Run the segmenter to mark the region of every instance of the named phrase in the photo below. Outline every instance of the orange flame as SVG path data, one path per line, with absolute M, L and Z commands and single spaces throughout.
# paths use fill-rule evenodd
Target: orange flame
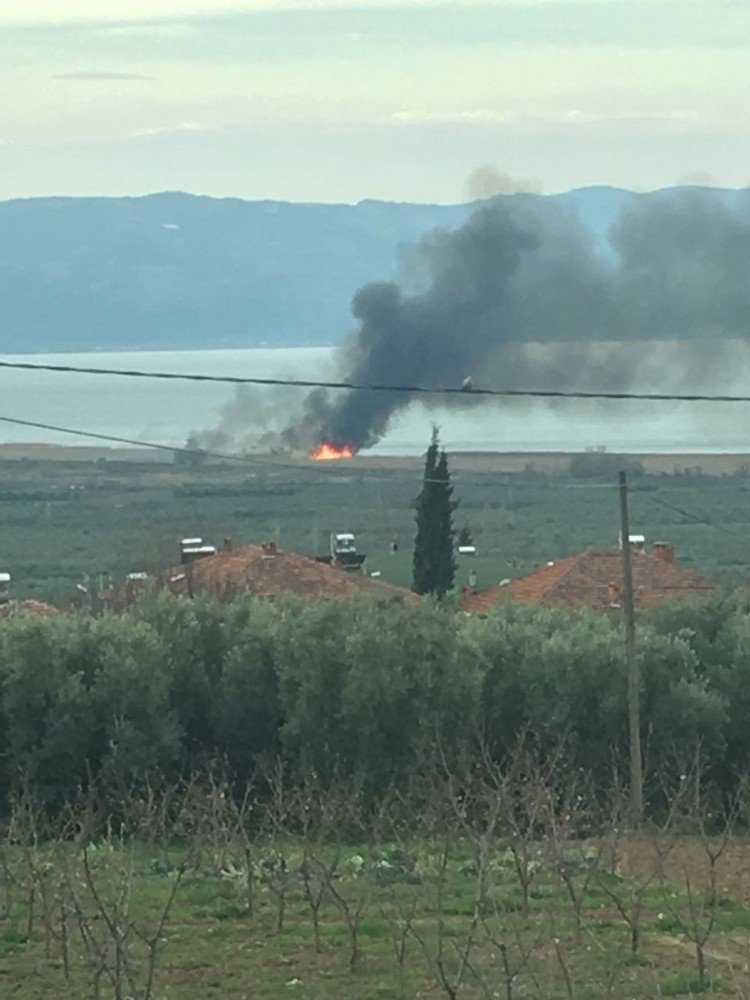
M 317 461 L 331 461 L 353 457 L 355 453 L 353 448 L 349 445 L 343 445 L 339 446 L 323 441 L 315 448 L 308 453 L 308 457 Z

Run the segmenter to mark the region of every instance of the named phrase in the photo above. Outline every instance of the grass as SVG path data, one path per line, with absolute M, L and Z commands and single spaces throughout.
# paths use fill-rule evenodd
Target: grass
M 692 977 L 681 973 L 670 977 L 661 983 L 661 996 L 681 996 L 686 995 L 691 996 L 722 992 L 723 985 L 721 980 L 709 976 L 703 977 Z
M 17 928 L 13 927 L 8 927 L 0 933 L 0 957 L 22 950 L 24 946 L 28 943 L 28 936 Z
M 326 551 L 330 531 L 353 530 L 368 559 L 368 570 L 402 586 L 410 583 L 414 521 L 413 500 L 420 488 L 420 460 L 361 459 L 341 467 L 313 468 L 307 463 L 288 463 L 276 468 L 209 465 L 195 470 L 159 462 L 0 460 L 0 532 L 4 540 L 2 569 L 13 574 L 15 595 L 69 602 L 82 576 L 122 579 L 127 572 L 159 570 L 176 562 L 180 536 L 197 534 L 218 545 L 226 535 L 238 542 L 274 540 L 286 548 L 308 554 Z M 480 589 L 525 573 L 541 563 L 595 547 L 611 547 L 617 543 L 617 495 L 610 480 L 577 479 L 559 471 L 547 472 L 544 457 L 529 456 L 529 471 L 498 472 L 500 463 L 457 455 L 453 461 L 458 528 L 468 523 L 480 555 L 460 560 L 456 583 L 465 586 L 473 569 Z M 664 538 L 675 543 L 680 563 L 722 582 L 736 583 L 750 559 L 746 477 L 741 475 L 709 476 L 682 472 L 677 475 L 632 476 L 631 521 L 651 539 Z M 717 531 L 706 519 L 732 530 Z M 399 550 L 391 555 L 391 541 L 398 540 Z
M 385 885 L 369 875 L 378 853 L 359 845 L 348 850 L 366 859 L 359 874 L 335 874 L 335 888 L 353 912 L 361 908 L 358 963 L 352 971 L 350 930 L 332 895 L 327 895 L 320 910 L 320 952 L 316 951 L 312 919 L 305 898 L 298 851 L 291 847 L 283 926 L 277 930 L 277 898 L 259 869 L 253 911 L 247 909 L 244 879 L 226 876 L 211 861 L 210 849 L 182 878 L 161 937 L 155 1000 L 205 1000 L 216 997 L 261 1000 L 289 996 L 315 1000 L 373 1000 L 386 998 L 435 1000 L 448 995 L 434 976 L 443 939 L 442 963 L 448 980 L 457 976 L 468 941 L 473 941 L 459 994 L 461 1000 L 483 1000 L 498 993 L 505 996 L 502 948 L 518 975 L 513 984 L 513 998 L 568 1000 L 563 964 L 578 1000 L 712 994 L 747 997 L 747 937 L 736 917 L 750 913 L 743 899 L 722 900 L 716 929 L 705 951 L 710 972 L 703 980 L 696 976 L 692 949 L 680 921 L 669 923 L 656 917 L 667 896 L 675 912 L 683 912 L 687 896 L 678 884 L 663 884 L 645 896 L 640 952 L 630 954 L 626 925 L 592 893 L 584 897 L 582 937 L 577 941 L 570 903 L 551 868 L 537 872 L 537 896 L 527 914 L 520 907 L 510 871 L 494 877 L 476 921 L 476 880 L 464 863 L 468 845 L 456 843 L 443 884 L 436 880 L 432 845 L 423 842 L 414 849 L 415 869 Z M 47 922 L 38 899 L 30 936 L 22 854 L 6 853 L 14 880 L 0 879 L 0 897 L 10 904 L 0 931 L 0 995 L 35 1000 L 84 998 L 91 993 L 92 969 L 74 919 L 70 919 L 70 980 L 63 976 L 59 910 Z M 147 932 L 157 926 L 165 901 L 179 876 L 160 872 L 152 848 L 132 845 L 93 856 L 93 874 L 101 898 L 111 907 L 126 882 L 131 896 L 125 922 Z M 73 846 L 39 850 L 48 898 L 53 899 L 62 869 L 76 871 L 80 860 Z M 135 974 L 135 997 L 142 997 L 146 953 L 136 934 L 127 937 Z M 395 958 L 406 914 L 413 913 L 412 933 L 407 933 L 403 966 Z M 97 913 L 93 898 L 79 889 L 79 901 L 89 917 Z M 96 917 L 90 925 L 106 947 L 110 947 L 102 920 Z M 333 858 L 330 849 L 316 848 L 319 858 Z M 170 860 L 180 860 L 180 851 L 171 851 Z M 619 881 L 627 889 L 630 874 Z

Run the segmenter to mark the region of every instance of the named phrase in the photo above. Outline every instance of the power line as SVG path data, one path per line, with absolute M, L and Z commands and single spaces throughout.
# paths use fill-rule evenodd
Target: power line
M 207 451 L 202 449 L 182 447 L 116 436 L 95 432 L 4 416 L 0 416 L 0 422 L 84 437 L 115 443 L 190 455 L 197 457 L 211 457 L 240 462 L 248 460 L 243 456 Z
M 0 423 L 45 430 L 112 443 L 129 445 L 135 447 L 191 456 L 197 459 L 211 458 L 242 465 L 251 465 L 261 469 L 282 469 L 304 474 L 316 474 L 324 477 L 347 472 L 355 472 L 359 479 L 376 478 L 380 481 L 391 479 L 393 472 L 401 470 L 385 469 L 386 477 L 372 476 L 373 470 L 364 471 L 340 466 L 336 463 L 312 463 L 283 461 L 274 458 L 228 453 L 198 448 L 192 448 L 118 436 L 7 416 L 0 416 Z M 710 527 L 746 540 L 745 536 L 711 520 L 704 510 L 701 518 L 656 496 L 654 487 L 636 486 L 629 492 L 646 494 L 652 501 L 687 518 L 694 523 Z M 604 482 L 579 483 L 546 482 L 541 483 L 504 482 L 500 485 L 510 489 L 522 487 L 537 489 L 574 490 L 617 490 L 617 484 Z M 484 470 L 465 470 L 471 475 L 481 475 Z M 415 483 L 425 481 L 422 477 L 417 476 Z M 426 481 L 443 483 L 443 479 Z M 453 473 L 450 480 L 455 481 L 457 477 Z
M 102 441 L 112 443 L 129 445 L 135 447 L 187 455 L 198 459 L 212 458 L 239 464 L 249 464 L 259 468 L 286 469 L 304 473 L 325 475 L 330 472 L 316 464 L 297 463 L 280 461 L 269 457 L 258 457 L 244 454 L 228 453 L 200 448 L 193 448 L 112 435 L 103 433 L 4 416 L 0 416 L 0 422 Z
M 695 507 L 696 514 L 656 496 L 653 492 L 644 490 L 652 501 L 658 505 L 682 516 L 692 523 L 712 528 L 723 534 L 727 534 L 746 543 L 747 539 L 746 534 L 735 530 L 725 524 L 718 524 L 704 511 L 700 507 Z
M 279 460 L 271 457 L 221 452 L 200 448 L 193 448 L 112 435 L 97 432 L 4 416 L 0 416 L 1 423 L 52 431 L 58 433 L 88 438 L 111 443 L 124 444 L 136 447 L 187 455 L 198 459 L 213 458 L 232 463 L 250 465 L 263 469 L 282 469 L 304 474 L 328 477 L 348 471 L 335 463 L 305 462 L 294 462 Z M 443 483 L 445 480 L 419 478 L 419 482 L 428 482 Z M 368 474 L 360 475 L 359 478 L 373 478 L 371 469 Z
M 231 463 L 249 465 L 262 469 L 283 469 L 304 474 L 316 474 L 324 478 L 345 470 L 321 467 L 319 463 L 308 465 L 302 462 L 293 463 L 244 455 L 240 455 L 141 440 L 5 416 L 0 416 L 0 422 L 108 442 L 190 456 L 197 459 L 212 458 Z M 728 534 L 739 540 L 746 541 L 745 535 L 716 523 L 703 511 L 701 517 L 656 496 L 654 490 L 648 487 L 635 487 L 633 493 L 645 493 L 648 498 L 663 508 L 676 512 L 690 521 Z M 617 489 L 616 483 L 552 483 L 548 482 L 532 485 L 546 489 L 550 487 L 557 489 Z M 381 482 L 383 477 L 377 476 L 373 477 L 371 472 L 363 475 L 361 469 L 356 469 L 357 479 L 376 478 Z M 444 482 L 441 480 L 420 480 L 422 482 Z M 511 488 L 521 484 L 504 484 Z
M 327 463 L 316 462 L 309 465 L 304 462 L 285 461 L 274 457 L 222 452 L 199 447 L 194 448 L 114 435 L 0 415 L 0 423 L 28 427 L 135 447 L 188 455 L 197 458 L 212 458 L 242 464 L 247 464 L 329 475 L 333 473 L 346 471 L 352 468 L 335 462 Z M 618 484 L 600 481 L 577 483 L 566 483 L 546 480 L 538 482 L 500 482 L 501 486 L 512 489 L 524 488 L 529 489 L 616 490 Z M 672 506 L 654 496 L 655 486 L 636 486 L 630 489 L 630 493 L 648 493 L 656 502 L 688 517 L 689 513 L 677 507 Z M 481 476 L 486 472 L 497 473 L 495 469 L 464 469 L 464 473 L 470 476 Z M 382 470 L 390 478 L 397 470 L 386 468 Z M 400 458 L 413 457 L 416 462 L 423 456 L 396 456 Z M 670 489 L 687 489 L 692 487 L 670 486 Z M 451 479 L 457 479 L 456 475 L 452 472 Z M 503 473 L 510 476 L 515 473 Z
M 363 475 L 361 468 L 354 470 L 336 463 L 314 462 L 310 463 L 279 460 L 272 457 L 222 452 L 200 448 L 193 448 L 124 437 L 0 415 L 0 422 L 113 443 L 129 445 L 135 447 L 188 455 L 197 459 L 211 458 L 239 464 L 249 464 L 263 468 L 280 469 L 325 476 L 355 471 L 360 478 L 373 478 L 371 469 Z M 603 483 L 579 484 L 548 483 L 541 485 L 572 489 L 613 489 L 612 485 Z M 442 483 L 444 480 L 426 479 L 418 476 L 414 483 L 429 482 Z M 387 475 L 378 479 L 390 479 L 396 469 L 382 469 Z M 513 488 L 523 484 L 504 484 Z M 457 477 L 453 473 L 450 480 L 455 481 Z M 414 456 L 416 462 L 422 456 Z M 409 479 L 414 478 L 409 471 Z
M 331 381 L 215 375 L 91 367 L 0 361 L 0 368 L 49 372 L 166 380 L 180 380 L 209 383 L 306 388 L 319 388 L 335 390 L 381 392 L 415 395 L 450 395 L 510 398 L 575 399 L 590 400 L 737 403 L 750 403 L 750 395 L 645 393 L 572 390 L 509 389 L 448 387 Z

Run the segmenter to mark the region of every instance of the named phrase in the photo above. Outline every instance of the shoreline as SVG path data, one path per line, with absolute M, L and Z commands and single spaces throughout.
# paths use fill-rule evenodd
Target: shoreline
M 123 463 L 164 465 L 172 467 L 173 463 L 166 453 L 133 446 L 120 448 L 92 445 L 64 445 L 48 443 L 20 441 L 0 444 L 0 462 L 22 462 Z M 585 450 L 530 450 L 486 451 L 457 450 L 449 453 L 452 470 L 482 473 L 501 472 L 560 474 L 566 472 L 571 458 L 589 453 Z M 611 458 L 619 454 L 642 464 L 647 474 L 702 474 L 712 476 L 741 475 L 750 465 L 750 453 L 734 451 L 720 452 L 672 451 L 650 452 L 639 451 L 626 453 L 606 452 L 602 454 Z M 423 455 L 364 454 L 337 462 L 314 463 L 303 457 L 283 456 L 259 453 L 236 457 L 241 461 L 251 463 L 255 459 L 271 468 L 277 460 L 281 471 L 290 466 L 301 468 L 315 468 L 328 474 L 375 470 L 420 469 L 423 463 Z M 190 471 L 198 476 L 223 462 L 210 460 Z M 184 475 L 188 470 L 183 466 L 179 471 Z

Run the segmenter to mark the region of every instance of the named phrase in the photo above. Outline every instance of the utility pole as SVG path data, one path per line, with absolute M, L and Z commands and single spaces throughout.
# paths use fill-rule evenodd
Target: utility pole
M 640 715 L 640 683 L 635 642 L 635 619 L 628 507 L 627 480 L 625 471 L 620 471 L 619 478 L 620 510 L 621 516 L 621 538 L 626 649 L 626 656 L 628 679 L 628 700 L 630 763 L 630 820 L 634 827 L 640 826 L 643 818 L 643 788 Z

